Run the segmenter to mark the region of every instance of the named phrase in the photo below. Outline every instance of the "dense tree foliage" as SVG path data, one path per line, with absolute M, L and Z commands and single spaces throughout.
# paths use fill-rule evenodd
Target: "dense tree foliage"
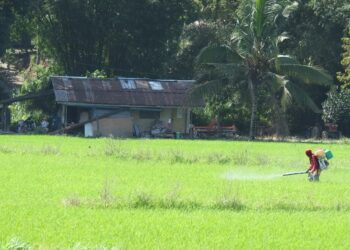
M 12 10 L 13 6 L 10 0 L 1 0 L 0 3 L 0 35 L 1 33 L 0 40 L 0 55 L 2 55 L 8 45 L 9 41 L 10 26 L 13 21 L 14 15 L 13 17 L 13 12 Z
M 350 29 L 347 36 L 342 39 L 343 44 L 342 46 L 344 50 L 341 62 L 343 69 L 341 72 L 338 72 L 338 79 L 341 84 L 341 88 L 332 90 L 328 93 L 327 98 L 323 104 L 323 117 L 322 117 L 325 122 L 332 122 L 338 124 L 342 132 L 346 135 L 350 135 Z
M 328 93 L 328 97 L 327 99 L 323 104 L 323 119 L 327 122 L 331 122 L 336 123 L 350 115 L 350 90 L 348 89 L 344 89 L 339 91 L 335 89 Z
M 343 88 L 350 88 L 350 26 L 348 30 L 348 35 L 346 36 L 342 39 L 343 43 L 343 47 L 344 51 L 342 55 L 342 58 L 341 63 L 343 67 L 344 70 L 340 72 L 338 72 L 338 79 L 341 83 Z
M 326 101 L 322 104 L 323 108 L 323 113 L 322 117 L 325 122 L 329 122 L 338 124 L 339 128 L 346 136 L 350 136 L 350 126 L 349 128 L 350 120 L 350 89 L 342 89 L 338 90 L 334 89 L 328 93 Z
M 53 57 L 64 69 L 67 74 L 81 75 L 88 71 L 104 68 L 111 74 L 154 76 L 162 75 L 168 58 L 176 50 L 183 24 L 190 20 L 194 11 L 193 0 L 170 1 L 160 0 L 155 1 L 141 0 L 116 1 L 112 0 L 93 0 L 89 1 L 75 0 L 63 0 L 59 1 L 49 0 L 41 0 L 36 10 L 38 14 L 37 22 L 43 42 Z
M 229 41 L 222 45 L 211 45 L 203 49 L 198 57 L 199 73 L 198 82 L 201 83 L 193 88 L 193 94 L 205 95 L 215 93 L 220 93 L 234 87 L 238 91 L 249 92 L 249 97 L 251 104 L 250 137 L 254 139 L 258 99 L 258 95 L 272 107 L 277 131 L 279 135 L 287 134 L 288 130 L 284 112 L 281 105 L 289 102 L 291 98 L 317 112 L 319 110 L 302 86 L 302 82 L 319 84 L 329 86 L 333 80 L 326 72 L 311 66 L 301 64 L 291 56 L 279 54 L 278 44 L 285 39 L 285 35 L 278 36 L 276 26 L 280 18 L 288 17 L 293 8 L 297 8 L 297 4 L 288 5 L 284 8 L 275 1 L 257 0 L 253 2 L 244 0 L 240 7 L 241 15 Z
M 294 133 L 299 131 L 321 119 L 320 114 L 309 114 L 305 108 L 309 102 L 315 111 L 325 99 L 330 88 L 303 84 L 297 77 L 282 73 L 278 69 L 279 63 L 286 60 L 295 64 L 318 65 L 327 70 L 333 78 L 337 77 L 338 83 L 345 87 L 349 87 L 349 45 L 346 30 L 350 17 L 350 5 L 348 0 L 266 0 L 257 2 L 268 5 L 268 13 L 257 11 L 263 5 L 250 6 L 255 0 L 92 0 L 0 0 L 0 53 L 1 61 L 26 72 L 26 84 L 15 94 L 22 94 L 47 88 L 49 74 L 86 75 L 99 77 L 120 75 L 158 78 L 199 79 L 218 79 L 226 86 L 220 91 L 211 91 L 207 97 L 208 105 L 205 111 L 207 116 L 219 116 L 223 123 L 236 123 L 243 131 L 249 127 L 251 110 L 253 103 L 246 102 L 252 98 L 247 88 L 247 81 L 249 74 L 243 74 L 233 85 L 232 75 L 221 77 L 220 70 L 215 66 L 196 68 L 196 57 L 204 47 L 219 48 L 212 55 L 218 58 L 223 56 L 220 45 L 224 44 L 233 50 L 240 48 L 238 53 L 242 58 L 242 51 L 248 51 L 251 56 L 244 56 L 243 65 L 251 69 L 251 76 L 255 92 L 256 118 L 260 123 L 280 129 L 288 123 Z M 9 95 L 6 80 L 0 80 L 0 90 L 3 99 Z M 286 114 L 280 104 L 287 96 L 294 96 Z M 26 112 L 34 108 L 35 102 L 24 104 Z M 286 58 L 279 58 L 278 54 L 295 56 Z M 264 82 L 277 83 L 273 87 Z M 291 82 L 296 86 L 293 92 Z M 233 58 L 226 58 L 228 63 Z M 268 72 L 278 77 L 274 78 Z
M 298 59 L 304 63 L 312 63 L 324 67 L 334 76 L 340 69 L 341 39 L 344 33 L 347 23 L 347 19 L 350 15 L 350 7 L 347 7 L 347 0 L 338 0 L 340 1 L 326 0 L 311 1 L 299 0 L 299 7 L 290 17 L 286 25 L 281 28 L 288 31 L 289 38 L 282 49 L 288 52 L 292 51 L 296 55 Z
M 236 20 L 236 10 L 239 5 L 239 1 L 235 0 L 200 0 L 198 3 L 200 11 L 197 12 L 195 21 L 184 26 L 183 31 L 181 35 L 177 53 L 174 58 L 169 72 L 173 77 L 180 78 L 193 79 L 195 75 L 194 62 L 196 57 L 202 48 L 210 44 L 218 44 L 228 39 L 235 26 Z

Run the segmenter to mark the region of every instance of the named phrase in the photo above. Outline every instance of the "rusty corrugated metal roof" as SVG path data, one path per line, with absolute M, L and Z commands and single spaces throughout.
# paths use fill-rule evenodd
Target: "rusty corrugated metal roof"
M 137 107 L 180 107 L 185 105 L 186 93 L 195 81 L 177 80 L 155 80 L 135 78 L 102 79 L 79 77 L 70 77 L 56 76 L 51 78 L 55 95 L 56 102 L 60 103 L 79 104 L 122 106 Z

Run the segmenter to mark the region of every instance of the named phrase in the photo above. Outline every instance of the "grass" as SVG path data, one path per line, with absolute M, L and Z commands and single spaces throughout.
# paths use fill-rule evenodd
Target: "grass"
M 0 249 L 195 249 L 346 249 L 350 247 L 348 236 L 350 232 L 350 169 L 348 155 L 350 145 L 347 141 L 327 142 L 320 144 L 295 142 L 291 143 L 265 142 L 167 140 L 131 140 L 91 139 L 45 136 L 0 136 Z M 308 148 L 315 149 L 319 147 L 331 149 L 335 156 L 331 161 L 330 169 L 322 173 L 320 183 L 309 183 L 304 175 L 281 177 L 281 173 L 306 170 L 308 161 L 303 152 Z

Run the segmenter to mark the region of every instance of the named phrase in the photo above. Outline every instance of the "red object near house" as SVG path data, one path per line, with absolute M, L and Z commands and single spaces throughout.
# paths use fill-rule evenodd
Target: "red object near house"
M 327 138 L 332 138 L 337 139 L 341 137 L 341 133 L 342 132 L 338 131 L 338 125 L 334 123 L 326 123 L 325 125 L 326 129 L 327 130 L 322 133 L 322 137 Z
M 337 132 L 338 125 L 333 123 L 328 123 L 324 125 L 326 126 L 324 127 L 327 127 L 329 133 L 330 132 Z
M 192 133 L 194 138 L 200 138 L 221 137 L 231 137 L 235 136 L 237 132 L 237 128 L 234 124 L 230 126 L 219 126 L 219 125 L 216 119 L 214 119 L 206 126 L 193 126 L 192 129 Z

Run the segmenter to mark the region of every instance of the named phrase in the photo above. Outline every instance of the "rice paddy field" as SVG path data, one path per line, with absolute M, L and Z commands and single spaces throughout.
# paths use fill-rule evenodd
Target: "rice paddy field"
M 10 136 L 0 136 L 0 249 L 350 249 L 350 141 L 339 141 L 314 143 L 280 142 L 210 141 L 175 140 L 91 139 L 48 136 Z M 328 148 L 335 154 L 328 169 L 321 174 L 319 183 L 308 182 L 306 174 L 282 177 L 282 173 L 307 170 L 308 160 L 303 151 L 309 149 Z

